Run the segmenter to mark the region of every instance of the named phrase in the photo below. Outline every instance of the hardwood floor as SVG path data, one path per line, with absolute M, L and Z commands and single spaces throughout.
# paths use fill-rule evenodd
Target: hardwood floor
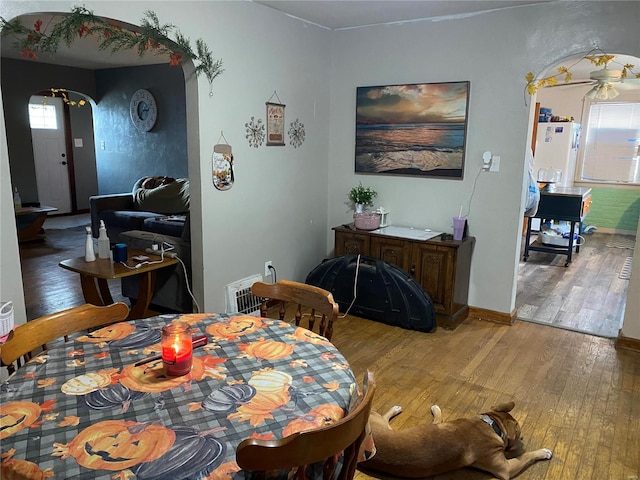
M 520 319 L 593 334 L 610 338 L 617 337 L 622 324 L 627 295 L 628 279 L 620 278 L 626 260 L 633 255 L 634 236 L 598 233 L 584 235 L 585 244 L 581 246 L 579 253 L 574 253 L 569 267 L 564 267 L 567 256 L 541 252 L 531 252 L 527 261 L 519 261 L 518 282 L 516 301 L 517 317 Z
M 44 240 L 24 243 L 20 244 L 20 252 L 27 319 L 29 320 L 67 308 L 85 303 L 81 289 L 79 275 L 58 266 L 58 262 L 65 259 L 84 255 L 85 235 L 85 225 L 89 224 L 89 219 L 85 216 L 53 217 L 47 219 L 44 225 L 46 236 Z M 109 285 L 114 301 L 124 301 L 129 304 L 128 300 L 120 294 L 120 280 L 109 280 Z
M 347 358 L 360 381 L 366 368 L 375 372 L 378 388 L 374 402 L 374 410 L 385 411 L 393 405 L 401 405 L 405 410 L 391 423 L 396 429 L 431 421 L 430 406 L 437 403 L 442 409 L 444 420 L 477 414 L 504 400 L 514 400 L 516 404 L 513 414 L 522 427 L 526 450 L 548 447 L 555 453 L 551 460 L 535 463 L 517 478 L 538 480 L 605 479 L 640 479 L 640 353 L 615 349 L 613 340 L 517 320 L 512 326 L 468 319 L 453 331 L 438 329 L 435 333 L 421 333 L 353 317 L 346 317 L 335 325 L 332 341 Z M 436 480 L 489 479 L 491 475 L 467 469 L 454 473 L 438 476 Z M 393 477 L 375 477 L 359 472 L 355 479 L 386 478 Z
M 349 316 L 339 320 L 335 326 L 332 341 L 346 357 L 360 381 L 367 368 L 375 373 L 378 386 L 373 408 L 382 412 L 398 403 L 405 411 L 392 422 L 397 429 L 431 420 L 429 405 L 440 404 L 445 419 L 474 415 L 503 400 L 513 399 L 516 404 L 513 415 L 521 422 L 526 449 L 549 448 L 555 453 L 552 460 L 535 463 L 517 478 L 522 479 L 551 480 L 592 479 L 632 480 L 640 478 L 640 352 L 615 349 L 613 340 L 518 320 L 510 326 L 483 321 L 466 320 L 454 331 L 438 329 L 434 334 L 411 331 L 360 318 Z M 84 235 L 81 229 L 69 230 L 67 239 L 46 225 L 47 241 L 20 245 L 28 316 L 32 318 L 83 302 L 78 276 L 57 266 L 59 259 L 83 255 Z M 489 479 L 491 475 L 471 470 L 464 470 L 439 476 L 436 480 Z M 535 260 L 532 256 L 526 266 L 539 266 L 542 270 L 560 270 L 555 274 L 576 275 L 578 262 L 566 268 Z M 583 268 L 594 270 L 582 286 L 601 281 L 601 271 L 612 259 L 593 260 Z M 117 281 L 111 289 L 115 299 L 120 299 Z M 355 479 L 363 480 L 377 478 L 358 472 Z M 541 289 L 549 275 L 540 275 L 537 286 Z M 589 256 L 585 248 L 579 255 L 581 259 Z

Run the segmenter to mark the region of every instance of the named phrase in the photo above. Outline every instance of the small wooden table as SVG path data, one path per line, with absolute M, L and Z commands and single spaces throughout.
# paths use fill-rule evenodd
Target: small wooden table
M 154 291 L 156 270 L 170 266 L 179 262 L 176 258 L 166 258 L 160 263 L 160 257 L 146 254 L 143 250 L 129 249 L 127 265 L 134 268 L 130 269 L 119 263 L 114 263 L 109 259 L 102 259 L 98 258 L 92 262 L 86 262 L 83 257 L 74 258 L 61 261 L 58 266 L 80 274 L 82 290 L 86 302 L 96 305 L 105 306 L 113 303 L 107 280 L 120 278 L 140 274 L 139 293 L 137 300 L 129 313 L 128 319 L 135 319 L 146 318 L 155 314 L 148 309 Z M 132 260 L 132 256 L 145 255 L 150 257 L 148 263 Z M 139 268 L 134 267 L 141 264 Z
M 59 210 L 54 207 L 42 206 L 40 207 L 25 207 L 15 210 L 16 217 L 28 215 L 33 215 L 35 219 L 22 228 L 18 228 L 18 235 L 19 243 L 35 240 L 39 240 L 43 238 L 43 232 L 42 227 L 46 218 L 48 213 Z
M 531 233 L 532 217 L 527 217 L 527 225 L 523 259 L 526 263 L 529 256 L 529 251 L 537 251 L 549 253 L 566 255 L 567 259 L 564 266 L 568 267 L 572 260 L 573 247 L 579 254 L 579 244 L 574 245 L 575 226 L 579 226 L 578 231 L 582 232 L 582 223 L 590 209 L 592 200 L 591 188 L 577 187 L 557 187 L 551 188 L 547 187 L 540 190 L 540 200 L 537 212 L 533 217 L 541 219 L 541 223 L 551 219 L 570 222 L 569 236 L 566 246 L 544 245 L 538 236 L 535 242 L 531 242 Z

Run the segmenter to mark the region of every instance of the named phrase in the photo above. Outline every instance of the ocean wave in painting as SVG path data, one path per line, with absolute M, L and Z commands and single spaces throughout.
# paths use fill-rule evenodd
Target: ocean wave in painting
M 435 175 L 434 169 L 444 176 L 461 176 L 463 162 L 464 140 L 464 124 L 444 124 L 367 125 L 358 125 L 356 133 L 356 172 L 418 174 L 425 171 Z

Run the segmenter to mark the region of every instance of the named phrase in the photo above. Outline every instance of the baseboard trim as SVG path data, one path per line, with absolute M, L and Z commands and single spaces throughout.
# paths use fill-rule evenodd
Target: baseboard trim
M 517 311 L 515 309 L 510 313 L 501 312 L 475 307 L 470 306 L 468 316 L 475 319 L 486 320 L 498 323 L 510 325 L 514 323 L 516 316 Z
M 616 339 L 615 346 L 619 348 L 636 351 L 640 351 L 640 339 L 637 339 L 623 336 L 620 332 L 619 335 Z

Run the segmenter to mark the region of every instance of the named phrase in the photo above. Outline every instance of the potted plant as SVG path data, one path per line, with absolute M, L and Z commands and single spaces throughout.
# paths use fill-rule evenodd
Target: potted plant
M 355 205 L 355 209 L 356 213 L 362 213 L 363 207 L 366 206 L 373 206 L 373 199 L 377 196 L 377 192 L 370 187 L 364 187 L 360 181 L 358 186 L 351 189 L 349 193 L 349 198 Z

